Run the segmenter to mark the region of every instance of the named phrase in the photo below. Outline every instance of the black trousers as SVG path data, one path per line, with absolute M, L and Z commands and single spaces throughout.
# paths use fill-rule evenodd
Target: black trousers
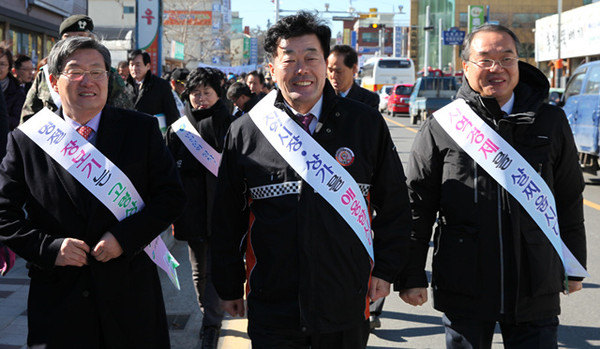
M 559 321 L 557 316 L 549 318 L 523 323 L 515 324 L 503 322 L 499 322 L 505 349 L 557 349 L 557 332 Z M 490 349 L 496 323 L 495 321 L 483 321 L 447 314 L 443 314 L 443 321 L 445 328 L 447 349 Z
M 295 332 L 286 331 L 285 333 L 253 328 L 249 325 L 248 333 L 251 340 L 253 349 L 356 349 L 365 349 L 367 344 L 369 333 L 369 321 L 365 320 L 361 325 L 347 330 L 331 333 L 326 333 L 306 334 L 300 331 Z

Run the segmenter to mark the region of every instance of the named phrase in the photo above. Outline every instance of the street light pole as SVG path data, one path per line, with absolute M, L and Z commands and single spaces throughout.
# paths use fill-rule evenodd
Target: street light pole
M 425 33 L 425 40 L 424 59 L 424 76 L 428 76 L 428 71 L 429 49 L 429 41 L 430 13 L 430 5 L 426 6 L 426 21 L 425 28 L 426 26 Z
M 279 21 L 279 17 L 280 7 L 279 8 L 280 3 L 279 0 L 275 0 L 275 22 L 277 23 Z

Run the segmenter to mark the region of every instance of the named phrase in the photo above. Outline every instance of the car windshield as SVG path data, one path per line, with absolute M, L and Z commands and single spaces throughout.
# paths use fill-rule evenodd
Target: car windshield
M 391 86 L 387 87 L 384 88 L 385 94 L 389 95 L 390 94 L 393 87 Z
M 396 95 L 410 95 L 411 93 L 412 87 L 408 86 L 397 86 L 395 92 Z

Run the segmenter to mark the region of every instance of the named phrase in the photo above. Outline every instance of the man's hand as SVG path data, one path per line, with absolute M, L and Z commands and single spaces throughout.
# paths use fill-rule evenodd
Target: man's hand
M 74 266 L 79 267 L 87 265 L 87 255 L 90 251 L 89 247 L 84 241 L 72 238 L 65 238 L 62 243 L 58 254 L 55 261 L 55 266 Z
M 369 297 L 373 302 L 390 294 L 390 283 L 382 279 L 376 277 L 372 277 L 371 281 L 371 285 L 369 291 Z
M 112 233 L 106 232 L 102 237 L 96 245 L 93 250 L 91 254 L 97 261 L 102 262 L 107 262 L 115 258 L 119 257 L 123 252 L 123 250 L 119 243 Z
M 245 308 L 243 299 L 237 299 L 235 300 L 223 300 L 221 304 L 221 307 L 228 313 L 232 316 L 237 316 L 244 317 L 245 313 Z
M 409 289 L 405 289 L 400 291 L 399 295 L 402 300 L 406 303 L 415 306 L 420 306 L 427 302 L 428 298 L 427 293 L 427 288 L 413 288 Z
M 580 290 L 583 288 L 582 283 L 582 281 L 578 281 L 568 280 L 568 290 L 569 294 Z

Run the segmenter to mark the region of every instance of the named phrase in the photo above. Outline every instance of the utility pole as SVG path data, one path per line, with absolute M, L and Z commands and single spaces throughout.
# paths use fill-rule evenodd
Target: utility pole
M 430 23 L 430 5 L 426 6 L 426 21 L 424 31 L 425 29 L 425 39 L 424 60 L 424 76 L 428 76 L 428 72 L 429 50 L 429 43 L 430 37 L 429 39 Z

